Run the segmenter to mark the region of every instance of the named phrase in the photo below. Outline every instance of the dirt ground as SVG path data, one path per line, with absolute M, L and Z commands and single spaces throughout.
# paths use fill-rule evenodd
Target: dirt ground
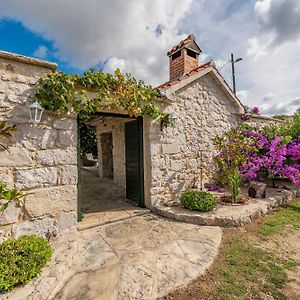
M 296 261 L 300 261 L 300 230 L 295 230 L 292 228 L 287 228 L 282 231 L 280 235 L 273 238 L 269 241 L 263 244 L 263 247 L 273 252 L 275 251 L 284 258 L 288 258 L 292 259 Z M 287 271 L 290 282 L 285 285 L 284 291 L 288 299 L 295 300 L 300 300 L 300 266 L 296 266 L 295 269 L 289 270 Z
M 213 274 L 215 269 L 229 257 L 225 255 L 227 249 L 231 246 L 230 241 L 236 237 L 242 236 L 252 243 L 272 253 L 274 253 L 285 260 L 291 259 L 300 262 L 300 229 L 295 229 L 291 226 L 288 226 L 283 229 L 281 229 L 279 233 L 264 240 L 258 237 L 258 228 L 262 221 L 261 219 L 243 228 L 236 228 L 224 229 L 224 234 L 221 248 L 220 249 L 219 254 L 212 268 L 208 271 L 206 275 L 198 277 L 198 278 L 187 286 L 185 286 L 162 298 L 161 300 L 218 300 L 220 299 L 216 292 L 216 288 L 220 282 L 215 280 L 220 280 Z M 299 265 L 286 271 L 288 278 L 288 283 L 284 285 L 282 291 L 285 297 L 281 298 L 275 298 L 271 295 L 262 293 L 257 297 L 250 299 L 272 300 L 277 299 L 300 300 L 300 265 Z M 243 297 L 241 298 L 233 298 L 236 299 L 248 299 Z M 232 298 L 227 299 L 231 300 Z

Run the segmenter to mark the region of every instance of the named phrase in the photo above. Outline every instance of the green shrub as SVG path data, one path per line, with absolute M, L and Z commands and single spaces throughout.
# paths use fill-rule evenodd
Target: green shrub
M 29 236 L 22 236 L 17 239 L 10 239 L 0 244 L 0 293 L 4 293 L 13 289 L 14 287 L 27 284 L 40 273 L 42 269 L 51 258 L 52 252 L 49 242 L 40 237 L 33 235 Z
M 240 188 L 241 180 L 240 173 L 238 169 L 234 169 L 231 173 L 226 174 L 225 184 L 230 193 L 232 203 L 237 203 L 240 192 Z
M 195 191 L 191 191 L 189 192 L 185 192 L 181 194 L 180 200 L 183 206 L 186 208 L 193 210 L 198 210 L 204 212 L 210 211 L 211 210 L 216 206 L 217 202 L 215 198 L 212 194 L 208 192 Z

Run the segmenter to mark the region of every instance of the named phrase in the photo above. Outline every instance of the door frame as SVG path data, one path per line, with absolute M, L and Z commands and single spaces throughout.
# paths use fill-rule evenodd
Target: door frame
M 139 154 L 140 164 L 139 175 L 141 180 L 140 193 L 140 198 L 141 200 L 139 204 L 140 207 L 145 207 L 145 183 L 144 164 L 145 160 L 144 153 L 144 120 L 142 116 L 134 117 L 127 114 L 114 113 L 106 112 L 97 112 L 93 114 L 95 116 L 112 117 L 130 119 L 135 119 L 138 121 L 139 139 Z M 77 169 L 78 173 L 77 188 L 77 221 L 79 222 L 83 219 L 82 204 L 82 192 L 81 183 L 82 185 L 80 167 L 81 169 L 80 146 L 80 121 L 77 117 Z

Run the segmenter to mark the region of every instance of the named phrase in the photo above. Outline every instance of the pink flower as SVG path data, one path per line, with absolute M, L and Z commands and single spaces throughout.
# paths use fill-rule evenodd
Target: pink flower
M 252 110 L 252 113 L 255 114 L 259 114 L 260 112 L 260 111 L 258 107 L 254 107 Z

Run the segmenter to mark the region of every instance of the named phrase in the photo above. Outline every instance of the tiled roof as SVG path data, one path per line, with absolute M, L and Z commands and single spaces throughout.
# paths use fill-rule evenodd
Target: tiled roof
M 170 49 L 167 53 L 168 56 L 172 53 L 179 49 L 180 49 L 184 46 L 195 40 L 195 38 L 193 34 L 190 34 L 188 37 L 183 40 L 178 44 Z
M 212 66 L 212 64 L 210 60 L 208 63 L 204 64 L 201 65 L 187 73 L 183 75 L 179 78 L 165 83 L 157 87 L 157 89 L 162 90 L 166 90 L 172 86 L 177 84 L 183 80 L 187 79 L 187 78 L 192 76 L 203 70 Z

